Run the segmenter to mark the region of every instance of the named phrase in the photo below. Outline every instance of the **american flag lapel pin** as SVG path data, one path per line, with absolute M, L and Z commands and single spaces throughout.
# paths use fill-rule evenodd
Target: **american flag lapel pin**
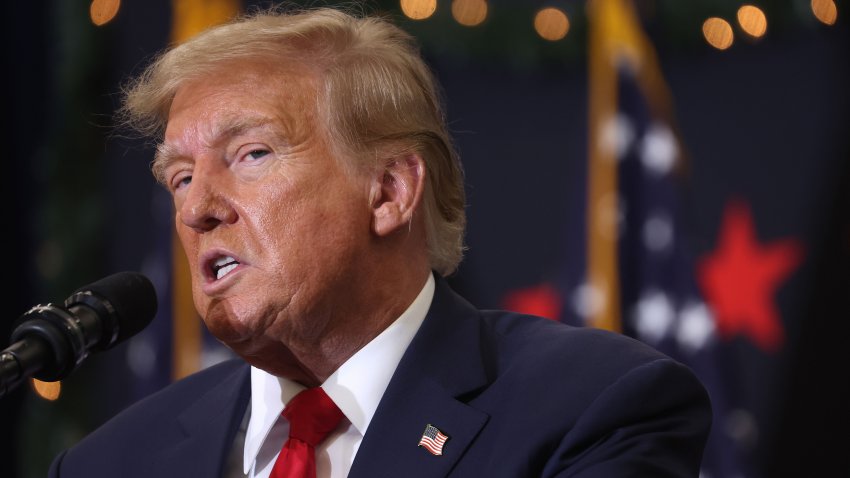
M 442 455 L 445 442 L 450 438 L 441 432 L 438 428 L 428 423 L 417 446 L 423 447 L 432 454 L 438 456 Z

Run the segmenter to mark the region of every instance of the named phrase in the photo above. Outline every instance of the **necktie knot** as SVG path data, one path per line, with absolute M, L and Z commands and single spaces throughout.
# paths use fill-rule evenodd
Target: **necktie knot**
M 286 406 L 282 414 L 290 423 L 290 439 L 300 440 L 314 447 L 318 445 L 337 427 L 344 415 L 328 395 L 319 387 L 315 387 L 303 391 L 296 395 Z
M 271 471 L 270 478 L 316 478 L 315 449 L 339 424 L 344 414 L 319 386 L 302 391 L 292 398 L 283 411 L 282 416 L 288 420 L 290 427 L 289 438 L 285 443 Z

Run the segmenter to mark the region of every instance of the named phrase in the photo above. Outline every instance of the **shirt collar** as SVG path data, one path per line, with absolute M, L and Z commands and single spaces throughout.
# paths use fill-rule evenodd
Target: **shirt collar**
M 274 376 L 262 370 L 251 366 L 251 388 L 250 417 L 246 431 L 244 447 L 243 464 L 244 474 L 248 474 L 259 453 L 261 447 L 268 436 L 281 413 L 285 404 L 306 387 L 291 380 Z
M 424 320 L 433 298 L 435 287 L 434 274 L 429 274 L 425 285 L 409 307 L 386 329 L 343 363 L 321 386 L 360 434 L 364 436 L 378 405 L 401 358 Z M 306 387 L 296 382 L 276 376 L 252 366 L 251 371 L 251 411 L 245 439 L 243 467 L 246 475 L 256 459 L 260 449 L 284 408 L 284 404 Z
M 432 301 L 435 286 L 434 277 L 430 273 L 425 285 L 417 297 L 399 318 L 345 362 L 323 383 L 322 387 L 361 434 L 364 435 L 381 399 L 400 360 L 424 319 Z

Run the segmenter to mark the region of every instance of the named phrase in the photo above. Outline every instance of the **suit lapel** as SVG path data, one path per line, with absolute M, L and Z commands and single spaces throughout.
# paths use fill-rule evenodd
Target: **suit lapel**
M 437 477 L 446 476 L 465 452 L 489 418 L 487 414 L 468 406 L 462 399 L 485 386 L 488 380 L 480 349 L 480 328 L 476 310 L 453 292 L 442 280 L 438 279 L 434 299 L 425 320 L 401 360 L 370 424 L 355 458 L 349 477 L 354 478 L 397 477 Z M 441 456 L 434 456 L 418 444 L 428 423 L 434 426 L 448 436 Z
M 221 382 L 206 393 L 177 417 L 184 438 L 170 446 L 164 446 L 161 454 L 154 458 L 153 468 L 159 471 L 153 476 L 178 476 L 221 477 L 224 461 L 228 458 L 235 434 L 247 408 L 250 395 L 250 379 L 249 366 L 240 366 L 222 378 Z

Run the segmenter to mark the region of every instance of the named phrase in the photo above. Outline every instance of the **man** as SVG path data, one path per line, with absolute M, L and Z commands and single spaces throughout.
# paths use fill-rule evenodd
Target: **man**
M 127 90 L 126 110 L 133 125 L 161 140 L 152 170 L 174 196 L 176 228 L 191 265 L 194 303 L 211 332 L 245 360 L 219 365 L 179 382 L 131 407 L 54 461 L 50 476 L 234 476 L 405 477 L 696 476 L 710 420 L 708 397 L 688 369 L 631 339 L 596 330 L 575 328 L 515 313 L 478 311 L 452 292 L 441 277 L 453 272 L 461 257 L 464 222 L 462 174 L 447 132 L 433 80 L 409 36 L 385 21 L 321 9 L 291 14 L 260 14 L 212 29 L 164 54 Z M 307 439 L 298 428 L 332 415 L 326 436 Z M 302 412 L 305 401 L 319 411 Z

